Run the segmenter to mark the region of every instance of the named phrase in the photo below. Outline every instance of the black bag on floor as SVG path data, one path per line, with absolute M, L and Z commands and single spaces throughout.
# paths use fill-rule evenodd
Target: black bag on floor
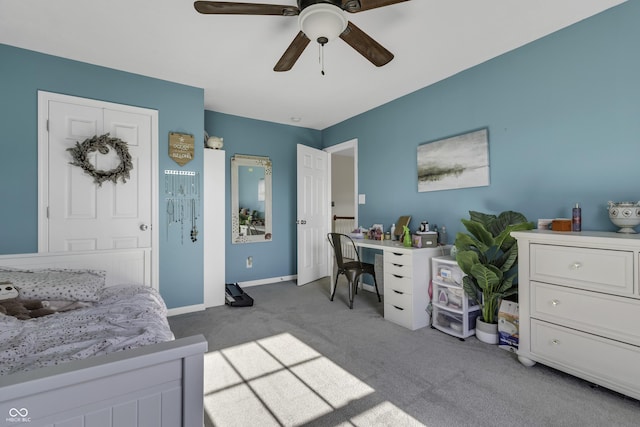
M 231 284 L 225 284 L 225 301 L 227 305 L 234 307 L 245 307 L 253 305 L 253 299 L 247 294 L 243 291 L 237 283 Z

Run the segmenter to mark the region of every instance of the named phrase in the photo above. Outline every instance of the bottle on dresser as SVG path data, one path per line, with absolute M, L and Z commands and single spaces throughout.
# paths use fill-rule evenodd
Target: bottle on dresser
M 572 210 L 572 231 L 576 232 L 577 231 L 581 231 L 581 209 L 579 205 L 579 203 L 576 203 L 574 208 Z

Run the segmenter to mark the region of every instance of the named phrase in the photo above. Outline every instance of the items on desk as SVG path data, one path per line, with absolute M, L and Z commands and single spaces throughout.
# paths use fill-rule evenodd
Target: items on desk
M 411 216 L 401 216 L 395 224 L 394 235 L 397 237 L 393 238 L 402 241 L 403 239 L 404 231 L 403 227 L 408 226 L 411 219 Z
M 372 240 L 383 240 L 384 234 L 383 228 L 382 224 L 374 224 L 370 229 L 369 231 L 368 238 Z
M 365 230 L 361 227 L 359 227 L 355 229 L 348 235 L 353 239 L 363 239 L 365 235 Z
M 405 225 L 403 227 L 403 246 L 407 247 L 411 247 L 412 246 L 411 235 L 409 228 Z
M 425 232 L 417 231 L 416 236 L 421 240 L 420 247 L 436 247 L 438 244 L 438 234 L 434 231 L 429 231 Z
M 446 227 L 443 225 L 438 236 L 438 243 L 441 245 L 446 245 L 448 240 L 447 231 L 446 232 Z

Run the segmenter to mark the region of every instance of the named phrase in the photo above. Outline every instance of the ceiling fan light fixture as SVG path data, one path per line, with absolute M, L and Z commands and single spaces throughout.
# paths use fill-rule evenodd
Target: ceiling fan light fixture
M 300 30 L 311 40 L 317 41 L 320 39 L 326 39 L 323 44 L 336 38 L 347 28 L 348 21 L 344 12 L 342 9 L 334 5 L 326 3 L 318 3 L 307 7 L 299 13 L 299 22 Z

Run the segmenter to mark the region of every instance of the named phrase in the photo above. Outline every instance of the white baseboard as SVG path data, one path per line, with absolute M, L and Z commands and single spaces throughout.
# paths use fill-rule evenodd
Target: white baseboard
M 284 276 L 273 278 L 262 279 L 242 282 L 238 282 L 239 285 L 244 288 L 249 287 L 261 285 L 270 284 L 287 281 L 294 281 L 297 279 L 297 275 L 291 275 L 289 276 Z M 169 317 L 189 313 L 206 310 L 204 309 L 208 308 L 203 304 L 199 304 L 195 305 L 187 306 L 169 309 L 167 315 Z
M 200 311 L 204 311 L 206 307 L 205 306 L 204 304 L 196 304 L 198 305 L 194 305 L 168 309 L 167 315 L 168 317 L 189 313 Z
M 237 283 L 242 287 L 248 287 L 262 285 L 267 284 L 271 284 L 286 281 L 291 281 L 297 279 L 297 275 L 291 275 L 289 276 L 284 276 L 273 278 L 262 279 L 250 281 L 240 282 Z

